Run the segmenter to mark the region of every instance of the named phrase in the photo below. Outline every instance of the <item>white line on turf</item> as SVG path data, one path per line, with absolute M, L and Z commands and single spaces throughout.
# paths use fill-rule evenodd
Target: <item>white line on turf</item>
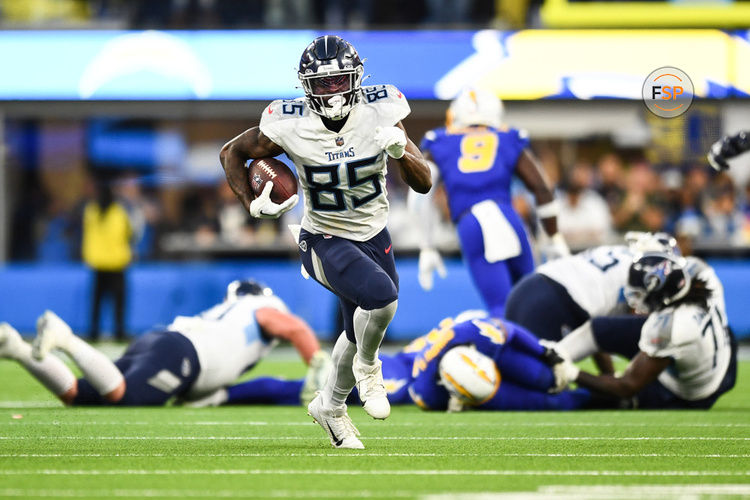
M 148 426 L 156 426 L 160 425 L 171 426 L 177 425 L 186 426 L 194 425 L 201 426 L 309 426 L 311 422 L 278 422 L 256 421 L 172 421 L 164 422 L 142 421 L 85 421 L 86 425 Z M 438 423 L 438 427 L 464 427 L 468 425 L 475 427 L 558 427 L 615 427 L 619 428 L 636 427 L 664 427 L 663 423 L 605 423 L 583 422 L 568 423 L 554 422 L 491 422 L 453 423 Z M 668 426 L 674 428 L 750 428 L 750 423 L 673 423 Z M 0 425 L 81 425 L 81 421 L 65 421 L 53 420 L 41 421 L 37 420 L 33 421 L 11 420 L 7 421 L 0 421 Z M 413 427 L 414 423 L 410 422 L 395 422 L 389 423 L 389 427 Z M 382 426 L 381 422 L 362 422 L 358 426 Z
M 742 484 L 692 484 L 690 485 L 641 485 L 637 486 L 621 485 L 607 485 L 603 486 L 585 485 L 575 486 L 559 485 L 543 486 L 532 492 L 456 492 L 422 495 L 420 500 L 502 500 L 506 499 L 521 500 L 535 500 L 551 498 L 576 500 L 601 499 L 613 500 L 638 498 L 657 497 L 661 499 L 680 500 L 687 498 L 692 498 L 736 496 L 750 496 L 750 485 Z
M 749 441 L 750 437 L 708 436 L 664 436 L 622 437 L 600 436 L 552 436 L 548 437 L 526 436 L 377 436 L 365 438 L 369 440 L 422 440 L 445 441 L 482 440 L 505 441 L 615 441 Z M 15 436 L 0 436 L 0 440 L 114 440 L 231 440 L 265 441 L 286 440 L 308 440 L 317 438 L 310 436 Z
M 297 458 L 320 457 L 339 457 L 343 458 L 364 457 L 381 457 L 385 458 L 414 457 L 491 457 L 572 458 L 576 457 L 583 458 L 665 458 L 673 457 L 688 458 L 750 458 L 750 454 L 696 454 L 674 453 L 637 453 L 633 454 L 617 453 L 384 453 L 362 452 L 352 453 L 346 452 L 330 453 L 190 453 L 186 455 L 170 453 L 12 453 L 0 454 L 0 458 L 47 458 L 70 457 L 114 458 L 119 457 L 141 457 L 165 458 L 186 457 L 208 457 L 225 458 L 240 457 L 284 457 Z
M 750 471 L 704 470 L 539 470 L 414 470 L 395 469 L 391 470 L 382 469 L 370 470 L 282 469 L 10 469 L 0 471 L 0 476 L 43 475 L 88 476 L 131 475 L 151 476 L 182 475 L 228 475 L 313 475 L 354 476 L 369 475 L 392 476 L 567 476 L 580 477 L 584 476 L 631 477 L 664 477 L 668 476 L 681 477 L 750 477 Z

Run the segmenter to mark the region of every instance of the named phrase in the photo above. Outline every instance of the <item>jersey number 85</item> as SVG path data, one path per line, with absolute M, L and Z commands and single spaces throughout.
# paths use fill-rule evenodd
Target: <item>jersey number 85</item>
M 348 209 L 344 197 L 344 189 L 340 188 L 339 170 L 340 164 L 317 166 L 303 166 L 313 209 L 317 211 L 342 211 Z M 344 163 L 345 166 L 347 189 L 352 189 L 360 185 L 371 184 L 373 188 L 372 192 L 362 197 L 351 195 L 349 202 L 351 208 L 356 209 L 378 197 L 382 192 L 378 172 L 367 176 L 359 177 L 358 170 L 375 164 L 380 155 L 376 155 L 365 159 Z M 321 178 L 328 179 L 321 183 Z

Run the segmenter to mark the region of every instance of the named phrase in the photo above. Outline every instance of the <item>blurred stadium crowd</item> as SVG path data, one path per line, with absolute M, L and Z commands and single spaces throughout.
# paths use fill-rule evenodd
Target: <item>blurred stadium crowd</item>
M 35 153 L 25 152 L 22 139 L 8 140 L 8 170 L 16 193 L 27 193 L 22 196 L 11 195 L 11 260 L 68 261 L 79 259 L 83 208 L 88 200 L 94 200 L 105 184 L 112 187 L 117 200 L 129 211 L 135 254 L 137 260 L 232 257 L 263 253 L 288 255 L 295 247 L 286 225 L 300 220 L 302 204 L 279 220 L 252 219 L 243 209 L 226 183 L 216 155 L 222 143 L 203 146 L 205 153 L 192 153 L 168 170 L 131 169 L 97 164 L 83 146 L 75 153 L 68 151 L 75 141 L 63 134 L 58 143 L 48 144 Z M 567 141 L 542 140 L 532 143 L 562 203 L 559 226 L 573 250 L 620 240 L 622 234 L 628 230 L 667 231 L 679 236 L 683 248 L 722 249 L 750 246 L 750 182 L 738 186 L 729 174 L 715 172 L 702 162 L 654 166 L 641 149 L 617 149 L 605 139 L 577 143 L 573 154 Z M 402 252 L 420 248 L 414 227 L 417 222 L 406 206 L 406 187 L 392 170 L 388 178 L 392 211 L 389 225 L 396 249 Z M 446 208 L 434 242 L 446 253 L 459 249 L 443 193 L 435 198 Z M 513 200 L 531 235 L 538 235 L 532 198 L 518 182 Z M 207 176 L 189 174 L 191 157 L 202 154 Z
M 352 29 L 379 28 L 395 26 L 432 27 L 488 26 L 501 19 L 510 20 L 525 16 L 528 2 L 498 2 L 494 0 L 425 0 L 402 2 L 393 0 L 1 0 L 0 5 L 3 23 L 12 26 L 58 27 L 63 26 L 128 29 L 207 29 L 256 28 L 291 29 L 314 26 L 321 26 Z M 500 15 L 503 3 L 510 4 L 508 13 Z

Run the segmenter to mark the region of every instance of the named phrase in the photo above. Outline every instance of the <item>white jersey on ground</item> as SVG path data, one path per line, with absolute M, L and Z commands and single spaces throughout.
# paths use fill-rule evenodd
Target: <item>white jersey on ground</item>
M 262 133 L 283 149 L 296 166 L 300 185 L 303 189 L 305 210 L 302 225 L 305 230 L 318 234 L 329 234 L 357 241 L 367 241 L 386 227 L 389 207 L 385 180 L 387 154 L 374 142 L 375 127 L 393 127 L 410 113 L 409 105 L 401 92 L 393 85 L 362 86 L 361 102 L 353 107 L 341 131 L 333 132 L 325 127 L 320 117 L 309 109 L 303 98 L 273 101 L 263 112 L 259 126 Z
M 538 267 L 537 271 L 562 285 L 568 292 L 571 298 L 591 316 L 605 316 L 620 312 L 623 304 L 622 290 L 627 281 L 629 270 L 634 255 L 628 246 L 621 245 L 617 246 L 601 246 L 592 248 L 572 256 L 564 257 L 547 262 Z
M 191 341 L 196 351 L 200 366 L 200 373 L 188 393 L 188 399 L 196 399 L 234 382 L 241 374 L 261 360 L 276 344 L 277 340 L 264 337 L 255 317 L 255 312 L 260 308 L 269 307 L 288 312 L 287 306 L 277 296 L 265 296 L 245 295 L 234 301 L 221 303 L 196 316 L 177 316 L 167 329 L 181 333 Z
M 713 268 L 700 258 L 694 257 L 686 257 L 687 262 L 686 271 L 693 278 L 699 278 L 706 282 L 707 286 L 712 292 L 708 302 L 710 305 L 714 305 L 718 310 L 723 321 L 724 326 L 728 325 L 725 303 L 724 291 L 723 286 Z
M 639 344 L 639 349 L 651 357 L 672 358 L 672 364 L 659 375 L 658 380 L 669 390 L 683 399 L 692 401 L 708 397 L 717 390 L 728 368 L 731 357 L 731 345 L 724 318 L 715 305 L 710 306 L 709 311 L 695 305 L 683 305 L 676 308 L 668 308 L 651 314 L 642 328 Z

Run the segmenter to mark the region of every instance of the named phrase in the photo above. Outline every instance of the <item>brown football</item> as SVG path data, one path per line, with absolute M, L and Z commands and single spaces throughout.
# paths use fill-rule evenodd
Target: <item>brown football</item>
M 283 162 L 274 158 L 259 158 L 254 160 L 250 163 L 248 171 L 249 181 L 253 193 L 257 196 L 261 194 L 266 182 L 270 180 L 273 184 L 270 199 L 275 203 L 281 203 L 293 195 L 297 193 L 298 185 L 296 177 L 291 169 Z

